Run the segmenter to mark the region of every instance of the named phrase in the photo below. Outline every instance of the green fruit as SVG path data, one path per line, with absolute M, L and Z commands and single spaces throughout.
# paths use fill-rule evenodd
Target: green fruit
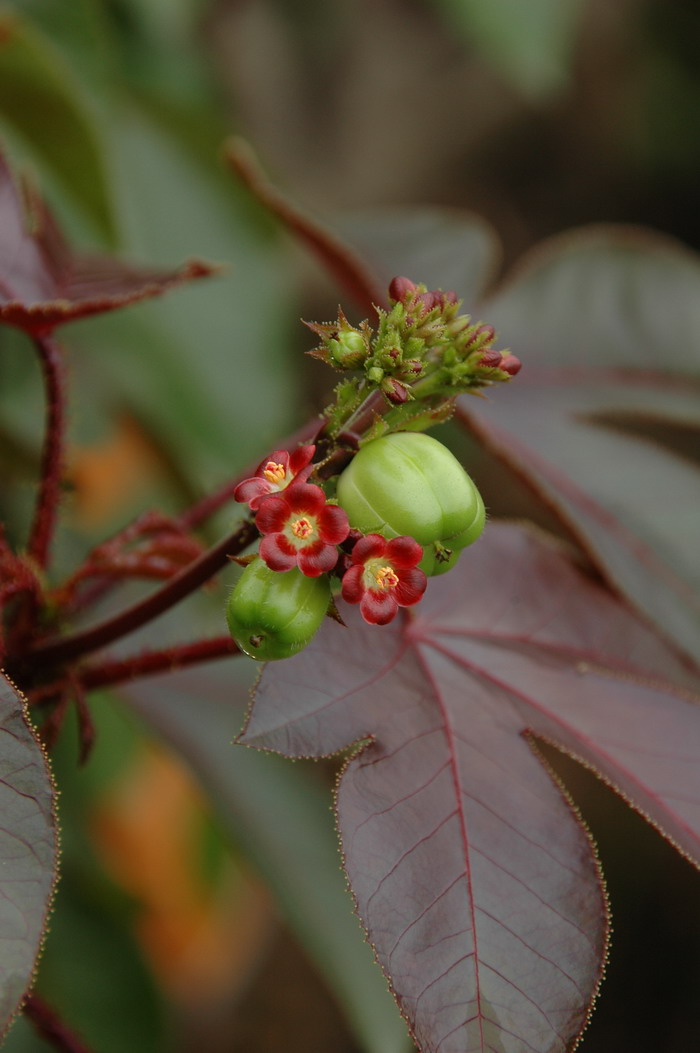
M 388 538 L 405 535 L 415 538 L 426 550 L 421 567 L 428 575 L 442 573 L 454 565 L 462 548 L 476 540 L 484 528 L 485 512 L 481 496 L 469 476 L 451 452 L 437 440 L 423 433 L 404 432 L 387 435 L 364 445 L 338 479 L 337 500 L 348 514 L 351 526 L 365 533 L 376 532 Z M 438 559 L 434 545 L 436 541 L 453 552 L 447 563 Z
M 273 571 L 259 558 L 247 566 L 228 599 L 226 614 L 229 630 L 235 642 L 249 656 L 261 661 L 277 660 L 289 657 L 301 650 L 309 643 L 322 622 L 330 601 L 330 581 L 326 575 L 314 578 L 306 576 L 296 568 L 283 572 Z

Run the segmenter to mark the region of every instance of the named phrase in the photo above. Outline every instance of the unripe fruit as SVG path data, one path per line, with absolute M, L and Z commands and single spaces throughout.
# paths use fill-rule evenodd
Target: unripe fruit
M 226 614 L 229 630 L 237 645 L 249 656 L 261 661 L 277 660 L 289 657 L 301 650 L 309 643 L 322 622 L 330 601 L 330 582 L 327 576 L 307 577 L 296 568 L 283 572 L 273 571 L 259 558 L 247 566 L 228 599 Z
M 338 479 L 337 500 L 348 514 L 351 526 L 365 533 L 378 533 L 388 538 L 405 535 L 415 538 L 427 551 L 420 567 L 429 575 L 442 573 L 456 563 L 459 551 L 479 537 L 485 523 L 485 512 L 481 496 L 469 476 L 451 452 L 437 440 L 423 433 L 403 432 L 382 437 L 363 446 Z M 438 560 L 433 546 L 437 541 L 454 552 L 447 564 Z

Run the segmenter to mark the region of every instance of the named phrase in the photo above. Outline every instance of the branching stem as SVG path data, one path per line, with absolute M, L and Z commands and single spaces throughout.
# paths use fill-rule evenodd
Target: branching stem
M 46 426 L 42 453 L 39 492 L 28 544 L 28 554 L 42 569 L 47 566 L 55 527 L 60 496 L 64 454 L 65 410 L 65 395 L 63 355 L 60 346 L 49 336 L 36 336 L 35 341 L 43 374 L 46 397 Z

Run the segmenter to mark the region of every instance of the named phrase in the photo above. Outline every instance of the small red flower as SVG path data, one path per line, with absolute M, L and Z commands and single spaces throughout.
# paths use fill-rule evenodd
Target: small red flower
M 356 544 L 351 555 L 352 565 L 342 578 L 342 596 L 348 603 L 360 603 L 360 612 L 365 621 L 371 624 L 387 625 L 395 616 L 399 606 L 410 606 L 420 601 L 428 583 L 426 576 L 417 566 L 423 556 L 423 548 L 412 537 L 402 536 L 388 540 L 378 534 L 369 534 Z
M 311 462 L 316 449 L 315 445 L 304 445 L 290 453 L 284 450 L 275 451 L 258 466 L 255 476 L 242 481 L 234 490 L 235 501 L 248 504 L 252 510 L 257 510 L 268 495 L 284 490 L 294 482 L 305 483 L 313 469 Z
M 287 571 L 296 566 L 307 576 L 316 577 L 335 568 L 338 557 L 337 545 L 348 537 L 349 524 L 346 512 L 340 507 L 326 504 L 326 498 L 322 489 L 316 485 L 296 482 L 287 488 L 283 496 L 269 496 L 262 499 L 256 518 L 256 526 L 264 536 L 260 544 L 260 555 L 269 568 L 276 571 Z

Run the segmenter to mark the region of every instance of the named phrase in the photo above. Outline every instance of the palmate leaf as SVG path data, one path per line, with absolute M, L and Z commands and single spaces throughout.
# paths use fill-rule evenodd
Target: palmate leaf
M 537 754 L 536 738 L 552 743 L 596 770 L 694 861 L 700 860 L 700 707 L 681 689 L 663 681 L 688 682 L 684 667 L 656 636 L 599 586 L 583 576 L 558 549 L 514 527 L 493 525 L 453 572 L 431 582 L 425 600 L 410 615 L 381 630 L 361 624 L 353 609 L 342 609 L 349 628 L 329 622 L 305 652 L 264 670 L 241 742 L 294 757 L 326 755 L 360 743 L 344 770 L 337 792 L 337 815 L 348 875 L 362 921 L 422 1053 L 566 1053 L 583 1029 L 601 974 L 607 931 L 606 905 L 593 848 L 573 806 Z
M 17 326 L 30 333 L 45 332 L 60 324 L 120 307 L 161 294 L 174 285 L 214 273 L 217 268 L 200 260 L 190 260 L 177 270 L 171 271 L 133 266 L 104 255 L 72 253 L 47 207 L 37 194 L 26 188 L 26 207 L 5 159 L 0 156 L 0 322 Z
M 697 558 L 700 511 L 700 259 L 679 245 L 648 232 L 606 227 L 585 229 L 554 239 L 525 260 L 514 276 L 481 309 L 498 329 L 501 346 L 509 344 L 525 365 L 517 380 L 489 402 L 462 399 L 467 426 L 489 447 L 535 482 L 609 581 L 695 659 L 700 651 L 700 565 Z
M 7 678 L 0 674 L 0 1038 L 4 1035 L 31 983 L 45 928 L 54 886 L 57 858 L 57 837 L 54 815 L 53 785 L 43 751 L 27 719 L 21 697 Z

